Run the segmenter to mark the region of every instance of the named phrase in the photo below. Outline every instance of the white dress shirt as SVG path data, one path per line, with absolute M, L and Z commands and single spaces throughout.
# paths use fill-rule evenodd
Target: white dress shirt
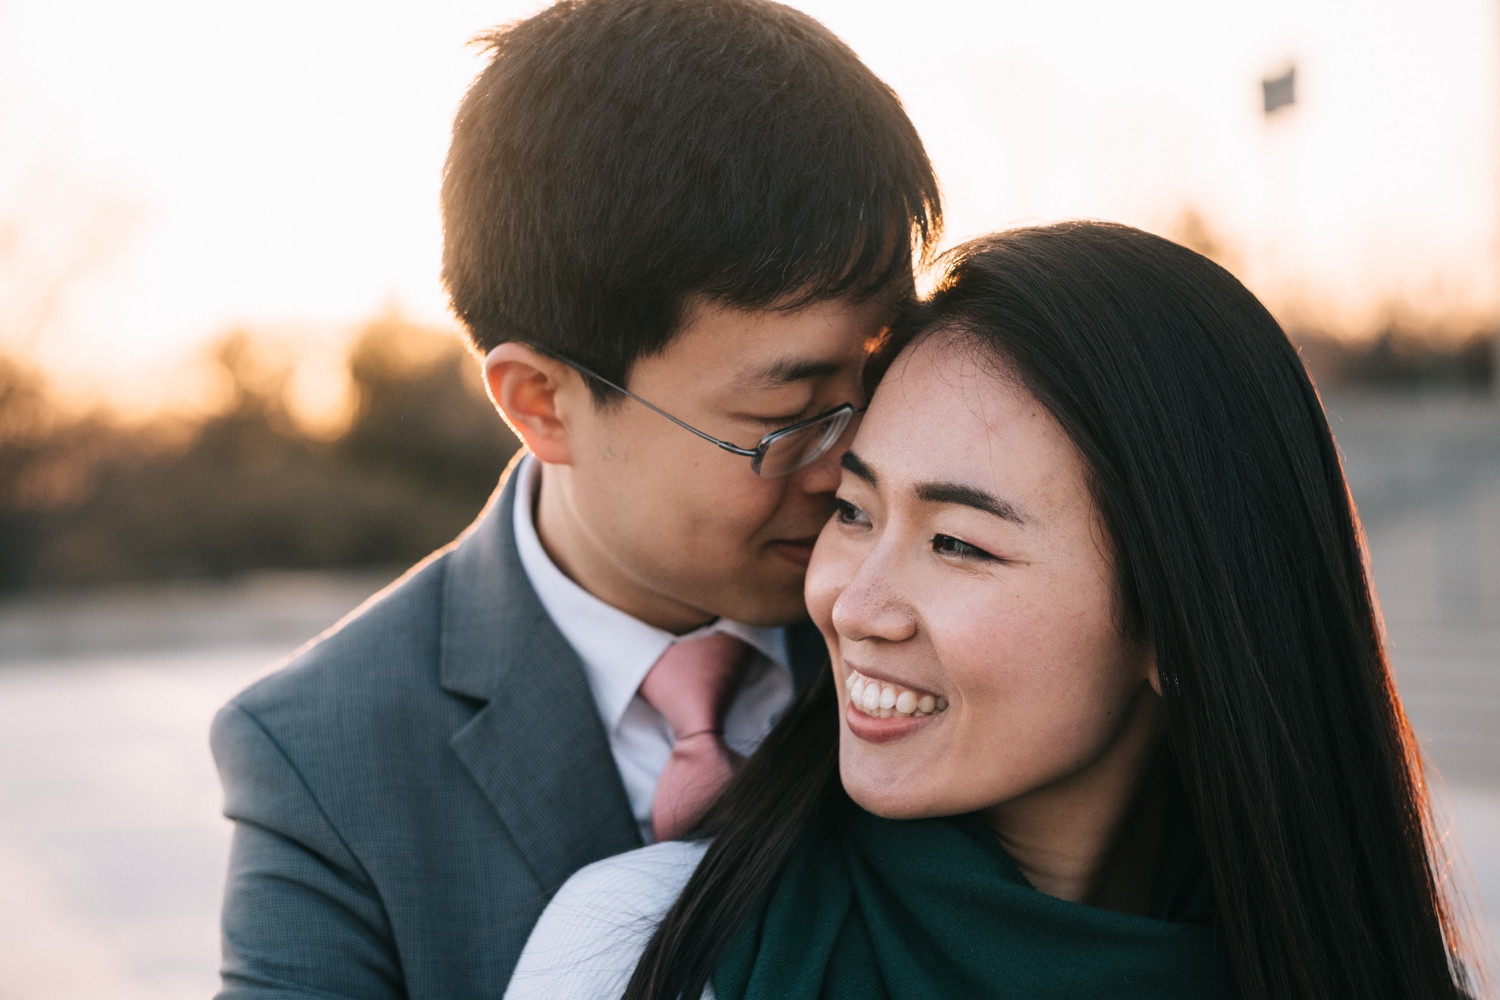
M 674 745 L 671 729 L 659 712 L 636 693 L 647 672 L 672 643 L 723 631 L 744 640 L 756 651 L 725 720 L 724 739 L 731 748 L 744 754 L 752 753 L 793 698 L 785 629 L 756 627 L 720 618 L 682 637 L 651 626 L 593 596 L 559 570 L 543 548 L 533 521 L 542 463 L 527 455 L 513 474 L 519 477 L 514 508 L 514 530 L 520 561 L 544 609 L 582 661 L 590 689 L 644 842 L 652 843 L 651 807 L 657 781 Z

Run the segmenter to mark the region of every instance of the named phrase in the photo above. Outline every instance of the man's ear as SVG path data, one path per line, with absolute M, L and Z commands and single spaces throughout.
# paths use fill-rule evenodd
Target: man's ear
M 512 430 L 523 440 L 527 448 L 543 463 L 561 465 L 572 463 L 566 407 L 560 404 L 559 394 L 569 380 L 578 378 L 570 368 L 524 344 L 508 341 L 491 350 L 484 360 L 484 372 L 490 398 Z

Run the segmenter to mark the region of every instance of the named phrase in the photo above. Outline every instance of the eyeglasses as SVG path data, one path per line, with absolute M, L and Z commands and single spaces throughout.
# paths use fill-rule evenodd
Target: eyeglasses
M 828 452 L 843 436 L 854 417 L 865 410 L 846 403 L 818 415 L 765 435 L 753 449 L 747 449 L 714 437 L 696 428 L 576 362 L 544 352 L 583 375 L 613 389 L 638 402 L 690 432 L 728 452 L 750 458 L 753 472 L 763 478 L 774 478 L 790 474 L 816 461 Z

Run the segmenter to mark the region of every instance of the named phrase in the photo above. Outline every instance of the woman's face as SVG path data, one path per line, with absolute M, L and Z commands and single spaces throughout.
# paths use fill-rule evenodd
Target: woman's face
M 1113 769 L 1137 738 L 1127 735 L 1155 681 L 1152 653 L 1121 633 L 1111 548 L 1089 490 L 1082 459 L 1053 416 L 1003 369 L 1001 374 L 960 338 L 939 331 L 905 350 L 881 383 L 845 460 L 836 513 L 819 536 L 807 579 L 808 605 L 831 650 L 841 710 L 840 766 L 844 786 L 861 806 L 884 817 L 905 818 L 958 814 L 999 805 Z

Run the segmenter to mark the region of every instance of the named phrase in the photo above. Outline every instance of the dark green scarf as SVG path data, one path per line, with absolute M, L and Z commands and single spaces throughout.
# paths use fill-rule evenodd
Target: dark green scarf
M 1190 833 L 1170 822 L 1151 917 L 1133 916 L 1059 900 L 1033 889 L 978 816 L 909 821 L 883 820 L 850 804 L 833 833 L 799 851 L 767 900 L 739 931 L 712 979 L 717 1000 L 942 1000 L 986 997 L 1043 998 L 1198 998 L 1234 996 L 1224 941 L 1214 928 L 1211 894 Z

